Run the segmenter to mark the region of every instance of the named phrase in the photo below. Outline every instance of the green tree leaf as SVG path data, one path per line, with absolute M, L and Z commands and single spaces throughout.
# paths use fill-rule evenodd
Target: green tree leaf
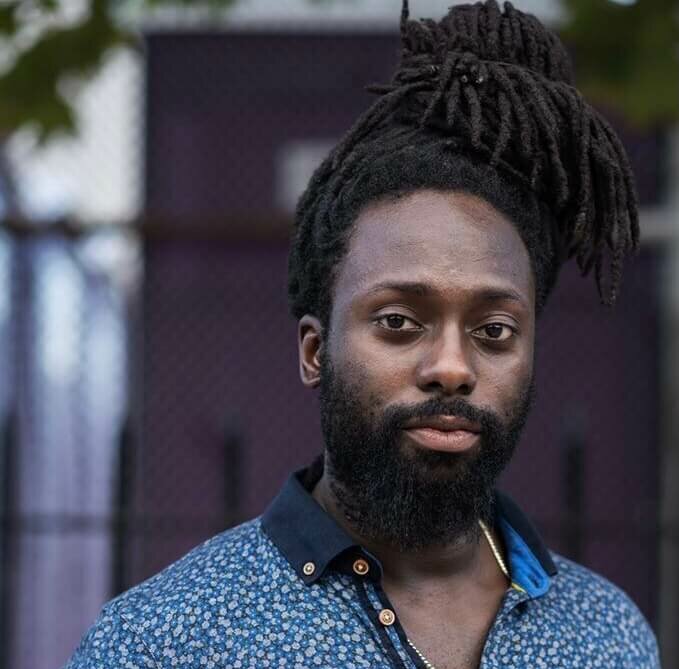
M 649 127 L 676 121 L 679 117 L 679 25 L 675 0 L 639 0 L 633 5 L 622 5 L 606 0 L 564 0 L 570 19 L 562 34 L 575 53 L 578 85 L 593 102 L 617 109 L 631 122 L 641 127 Z
M 15 33 L 18 25 L 16 13 L 19 6 L 19 2 L 10 2 L 10 3 L 0 6 L 0 35 L 11 35 Z

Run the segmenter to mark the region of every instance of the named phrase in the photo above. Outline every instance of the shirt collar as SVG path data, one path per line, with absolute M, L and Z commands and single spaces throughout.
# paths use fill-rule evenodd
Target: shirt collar
M 546 593 L 551 583 L 551 579 L 558 571 L 543 540 L 528 518 L 510 496 L 500 491 L 495 491 L 495 526 L 502 536 L 507 553 L 507 560 L 512 584 L 525 592 L 532 598 L 538 597 Z
M 371 570 L 372 577 L 379 577 L 381 567 L 375 558 L 359 546 L 313 498 L 303 482 L 309 478 L 307 467 L 291 475 L 279 493 L 262 516 L 262 528 L 278 548 L 294 570 L 306 584 L 315 583 L 328 569 L 331 563 L 342 570 L 348 556 L 365 558 L 377 568 Z M 495 495 L 495 526 L 502 535 L 506 549 L 512 583 L 533 598 L 544 594 L 549 588 L 551 577 L 558 572 L 546 546 L 537 531 L 515 502 L 507 494 L 497 491 Z
M 262 527 L 279 549 L 295 571 L 307 583 L 313 583 L 324 573 L 331 562 L 350 549 L 360 548 L 340 526 L 313 498 L 302 482 L 307 471 L 303 469 L 291 475 L 279 493 L 262 516 Z M 313 565 L 312 572 L 305 571 L 305 565 Z

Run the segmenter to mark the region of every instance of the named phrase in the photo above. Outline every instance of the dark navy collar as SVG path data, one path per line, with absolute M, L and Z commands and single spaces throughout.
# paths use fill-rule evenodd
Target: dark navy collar
M 310 468 L 305 468 L 291 475 L 279 493 L 262 516 L 262 528 L 304 582 L 310 584 L 315 582 L 332 566 L 340 571 L 350 572 L 353 561 L 359 557 L 366 559 L 374 568 L 370 571 L 373 578 L 379 578 L 382 569 L 378 561 L 350 537 L 330 515 L 326 513 L 310 494 L 317 476 L 310 477 Z M 495 491 L 495 526 L 502 535 L 507 553 L 512 584 L 532 597 L 540 596 L 549 589 L 550 579 L 558 571 L 546 546 L 537 531 L 515 502 L 507 494 Z
M 346 552 L 360 548 L 339 525 L 316 501 L 302 483 L 308 469 L 304 469 L 291 475 L 279 493 L 262 516 L 262 527 L 301 578 L 308 583 L 316 581 L 325 571 L 333 560 Z M 303 566 L 310 563 L 314 565 L 313 573 L 305 574 Z

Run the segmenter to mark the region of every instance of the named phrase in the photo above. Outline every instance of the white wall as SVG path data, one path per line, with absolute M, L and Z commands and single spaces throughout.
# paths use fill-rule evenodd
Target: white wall
M 156 28 L 176 27 L 180 16 L 185 25 L 218 29 L 225 25 L 234 27 L 253 28 L 260 30 L 370 30 L 380 29 L 397 30 L 401 7 L 401 0 L 236 0 L 236 4 L 225 13 L 206 12 L 202 9 L 191 10 L 163 8 L 153 12 L 152 16 L 138 14 L 130 17 L 134 20 L 143 20 L 146 25 Z M 546 22 L 557 22 L 563 16 L 559 0 L 517 0 L 513 3 L 518 9 L 533 13 Z M 410 14 L 412 18 L 432 17 L 439 18 L 446 13 L 450 5 L 463 4 L 460 0 L 410 0 Z
M 256 23 L 268 25 L 310 24 L 317 28 L 318 25 L 351 24 L 354 28 L 363 24 L 373 30 L 376 25 L 392 28 L 397 26 L 400 13 L 401 4 L 400 0 L 329 0 L 325 2 L 310 2 L 310 0 L 241 0 L 230 12 L 229 22 L 236 24 L 251 24 Z M 442 0 L 410 0 L 410 14 L 412 18 L 430 17 L 438 19 L 445 14 L 451 5 L 464 4 L 460 1 Z M 520 10 L 534 13 L 545 21 L 555 21 L 561 16 L 560 3 L 556 0 L 515 0 L 514 5 Z
M 32 130 L 21 131 L 12 138 L 9 147 L 9 156 L 18 184 L 20 200 L 27 215 L 35 219 L 50 219 L 64 215 L 77 218 L 85 224 L 124 222 L 136 216 L 141 206 L 143 170 L 143 144 L 142 129 L 143 115 L 142 62 L 140 56 L 128 50 L 119 50 L 111 55 L 103 69 L 74 96 L 78 127 L 77 135 L 54 137 L 44 146 L 37 146 Z

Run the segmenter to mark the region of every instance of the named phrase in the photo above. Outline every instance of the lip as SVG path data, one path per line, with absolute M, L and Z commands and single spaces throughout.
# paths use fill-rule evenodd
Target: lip
M 481 433 L 481 425 L 456 416 L 444 415 L 436 415 L 434 416 L 416 418 L 406 422 L 404 427 L 407 429 L 428 428 L 445 432 L 455 431 L 459 430 L 477 433 Z
M 420 446 L 433 450 L 448 452 L 462 452 L 467 451 L 474 447 L 478 442 L 481 430 L 479 425 L 469 421 L 452 416 L 434 416 L 411 421 L 405 425 L 404 430 L 408 436 Z

